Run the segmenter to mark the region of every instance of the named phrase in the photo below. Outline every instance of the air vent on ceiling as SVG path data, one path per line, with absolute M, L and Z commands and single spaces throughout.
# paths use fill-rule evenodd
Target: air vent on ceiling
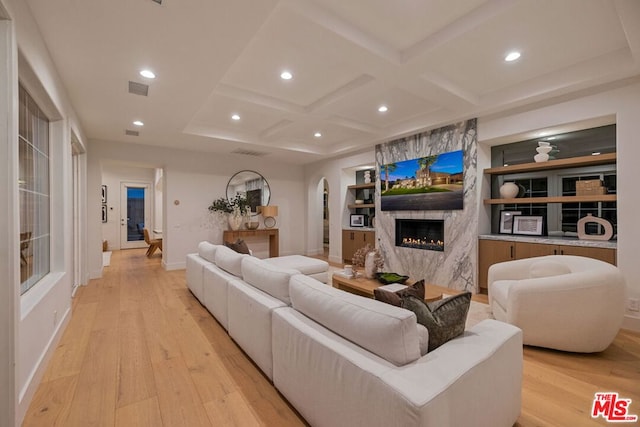
M 137 95 L 148 96 L 148 94 L 149 86 L 145 84 L 129 81 L 129 93 L 135 94 Z
M 156 3 L 161 5 L 163 0 L 151 0 L 155 2 L 156 2 Z
M 239 154 L 244 155 L 255 156 L 259 157 L 267 155 L 269 153 L 265 152 L 255 151 L 243 149 L 237 149 L 231 152 L 234 154 Z
M 125 131 L 125 135 L 132 136 L 139 136 L 139 131 L 131 130 L 126 129 Z

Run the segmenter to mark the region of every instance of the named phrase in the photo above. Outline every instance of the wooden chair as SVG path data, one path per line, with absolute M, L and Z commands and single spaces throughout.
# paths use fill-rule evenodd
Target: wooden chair
M 147 244 L 149 244 L 149 247 L 146 253 L 147 257 L 151 257 L 155 252 L 159 248 L 162 252 L 162 239 L 150 239 L 150 236 L 148 231 L 145 227 L 143 230 L 144 235 L 144 239 Z

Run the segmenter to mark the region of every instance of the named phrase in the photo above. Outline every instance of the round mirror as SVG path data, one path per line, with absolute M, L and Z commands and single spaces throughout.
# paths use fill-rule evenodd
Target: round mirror
M 258 206 L 265 206 L 269 204 L 270 196 L 270 190 L 269 185 L 262 175 L 254 171 L 245 170 L 237 173 L 232 176 L 227 185 L 226 192 L 226 196 L 228 200 L 232 200 L 238 194 L 245 196 L 249 203 L 252 215 L 257 215 L 257 210 Z

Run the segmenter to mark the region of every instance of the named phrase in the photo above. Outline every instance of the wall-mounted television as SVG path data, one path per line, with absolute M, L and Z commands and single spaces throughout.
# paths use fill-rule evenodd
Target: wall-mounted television
M 381 211 L 407 210 L 463 210 L 464 188 L 463 182 L 464 174 L 463 149 L 404 161 L 385 164 L 380 167 L 381 187 Z

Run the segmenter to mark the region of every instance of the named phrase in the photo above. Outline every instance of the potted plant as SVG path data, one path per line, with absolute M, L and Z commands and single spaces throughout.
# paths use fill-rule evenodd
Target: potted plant
M 234 198 L 230 200 L 224 197 L 221 197 L 213 201 L 211 205 L 208 208 L 210 212 L 217 213 L 221 215 L 227 215 L 229 224 L 232 230 L 238 230 L 242 223 L 244 214 L 245 216 L 250 208 L 247 198 L 241 194 L 236 194 Z

